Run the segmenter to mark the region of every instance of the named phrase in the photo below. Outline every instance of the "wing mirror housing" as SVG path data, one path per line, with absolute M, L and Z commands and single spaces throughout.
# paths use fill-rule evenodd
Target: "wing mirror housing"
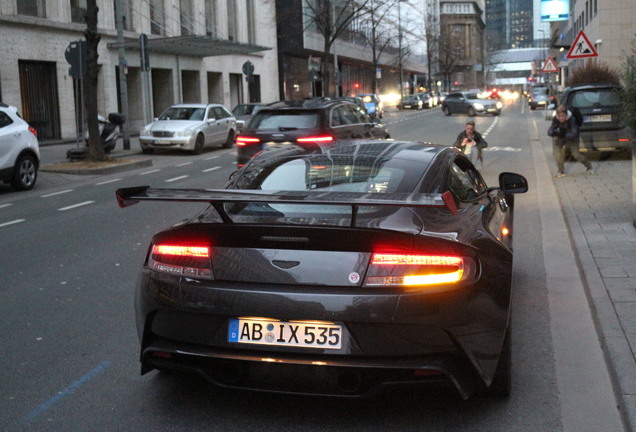
M 507 172 L 503 172 L 499 174 L 499 187 L 503 192 L 512 193 L 524 193 L 528 191 L 528 183 L 525 177 L 519 174 Z

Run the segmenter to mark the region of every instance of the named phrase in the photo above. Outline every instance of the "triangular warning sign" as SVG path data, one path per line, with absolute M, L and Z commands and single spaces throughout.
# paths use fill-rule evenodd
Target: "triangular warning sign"
M 545 62 L 543 66 L 541 71 L 545 73 L 555 72 L 559 72 L 559 69 L 552 57 L 548 57 Z
M 598 54 L 593 46 L 590 41 L 581 29 L 578 34 L 570 48 L 565 58 L 572 59 L 590 57 L 594 57 L 598 56 Z

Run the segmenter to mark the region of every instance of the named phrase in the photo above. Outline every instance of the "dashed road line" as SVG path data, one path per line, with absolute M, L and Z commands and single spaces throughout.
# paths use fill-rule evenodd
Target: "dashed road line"
M 165 180 L 165 182 L 169 183 L 172 182 L 187 178 L 189 177 L 188 175 L 184 175 L 182 176 L 181 176 Z
M 95 184 L 98 185 L 102 185 L 111 183 L 119 181 L 121 181 L 121 178 L 118 178 L 114 179 L 103 181 Z
M 152 169 L 154 170 L 150 170 L 145 172 L 139 173 L 140 176 L 147 175 L 153 173 L 159 172 L 161 170 L 159 169 Z
M 24 219 L 17 219 L 15 220 L 3 223 L 0 224 L 0 228 L 23 222 L 26 220 Z
M 4 208 L 9 207 L 13 205 L 12 203 L 6 203 L 8 204 L 4 204 L 0 205 L 0 208 Z
M 194 162 L 190 161 L 188 162 L 181 163 L 176 165 L 176 167 L 180 167 L 190 165 Z
M 93 203 L 96 201 L 86 201 L 84 202 L 75 204 L 70 206 L 59 208 L 58 211 L 65 211 L 88 205 Z
M 65 194 L 71 192 L 73 192 L 73 189 L 66 189 L 68 190 L 64 190 L 56 192 L 43 195 L 41 195 L 41 198 L 46 198 L 58 195 Z
M 220 156 L 221 155 L 216 155 L 214 156 L 213 156 L 205 158 L 203 159 L 207 161 L 219 158 Z
M 216 167 L 212 167 L 207 169 L 202 170 L 202 172 L 209 172 L 222 168 L 219 166 L 214 166 Z

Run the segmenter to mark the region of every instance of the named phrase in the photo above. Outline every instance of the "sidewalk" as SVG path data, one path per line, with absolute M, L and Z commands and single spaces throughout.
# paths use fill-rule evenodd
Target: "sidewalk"
M 636 231 L 630 211 L 632 204 L 632 160 L 592 161 L 597 175 L 586 175 L 584 166 L 578 162 L 565 163 L 568 176 L 553 179 L 568 226 L 571 238 L 587 290 L 587 295 L 618 399 L 628 431 L 636 431 Z M 541 136 L 542 147 L 550 163 L 554 165 L 549 136 Z

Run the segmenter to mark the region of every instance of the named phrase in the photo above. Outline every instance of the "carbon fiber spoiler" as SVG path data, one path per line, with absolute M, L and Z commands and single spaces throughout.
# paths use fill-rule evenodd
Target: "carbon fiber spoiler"
M 231 222 L 225 211 L 223 204 L 232 202 L 239 203 L 262 203 L 319 205 L 345 205 L 351 207 L 354 220 L 360 206 L 430 207 L 445 207 L 456 215 L 455 203 L 450 193 L 440 194 L 411 194 L 397 193 L 391 194 L 377 193 L 335 192 L 301 191 L 270 191 L 248 190 L 212 189 L 158 189 L 147 186 L 121 188 L 116 191 L 116 197 L 118 204 L 122 208 L 131 206 L 141 201 L 161 201 L 194 202 L 208 203 L 212 205 L 226 222 Z

